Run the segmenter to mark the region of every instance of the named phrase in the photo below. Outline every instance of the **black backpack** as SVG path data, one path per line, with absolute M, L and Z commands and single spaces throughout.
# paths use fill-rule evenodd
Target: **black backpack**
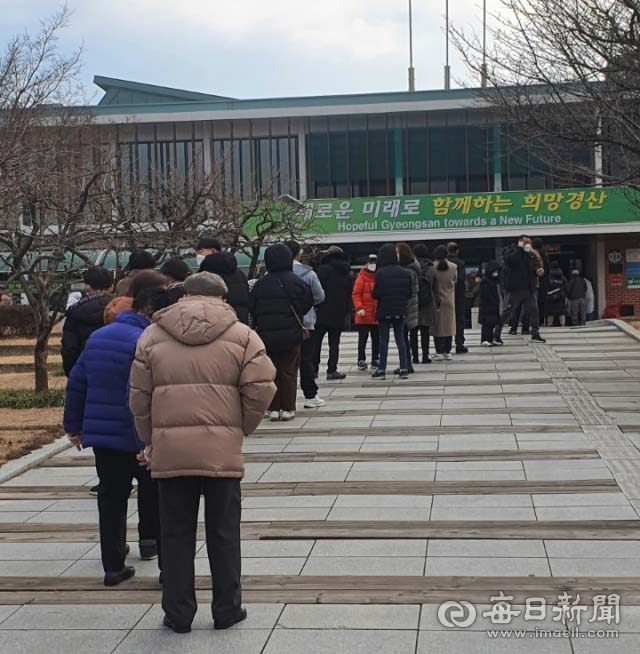
M 433 303 L 433 286 L 429 279 L 427 279 L 424 268 L 423 268 L 418 280 L 418 303 L 419 307 L 424 307 Z
M 563 288 L 563 280 L 556 277 L 550 277 L 548 282 L 547 299 L 551 304 L 564 305 L 566 301 L 566 294 Z

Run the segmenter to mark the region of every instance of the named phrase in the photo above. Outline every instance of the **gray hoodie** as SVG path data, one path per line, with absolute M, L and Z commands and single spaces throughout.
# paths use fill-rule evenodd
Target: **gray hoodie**
M 325 293 L 317 275 L 311 268 L 295 260 L 293 266 L 293 272 L 310 287 L 312 293 L 314 306 L 304 315 L 303 319 L 304 327 L 310 330 L 315 330 L 316 320 L 316 314 L 315 307 L 325 301 Z

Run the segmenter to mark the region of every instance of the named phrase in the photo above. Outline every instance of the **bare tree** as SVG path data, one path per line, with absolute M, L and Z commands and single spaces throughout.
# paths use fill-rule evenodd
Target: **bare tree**
M 488 87 L 480 92 L 484 102 L 496 109 L 512 148 L 526 147 L 539 166 L 565 184 L 612 184 L 640 188 L 640 3 L 635 0 L 500 0 L 501 9 L 489 19 L 490 47 L 486 53 Z M 454 33 L 458 48 L 474 73 L 480 76 L 485 59 L 481 38 L 473 32 L 455 28 Z

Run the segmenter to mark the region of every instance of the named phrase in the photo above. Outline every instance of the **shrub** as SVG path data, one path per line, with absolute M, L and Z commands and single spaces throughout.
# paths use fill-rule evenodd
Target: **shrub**
M 0 304 L 0 336 L 14 336 L 31 337 L 35 336 L 35 324 L 33 310 L 28 306 L 24 305 Z
M 64 389 L 60 388 L 56 388 L 40 393 L 25 389 L 0 389 L 0 408 L 21 409 L 56 407 L 62 407 L 64 398 Z

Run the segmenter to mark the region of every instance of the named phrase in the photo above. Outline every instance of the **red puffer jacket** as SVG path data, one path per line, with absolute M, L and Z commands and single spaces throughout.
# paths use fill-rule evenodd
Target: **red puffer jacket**
M 375 282 L 375 272 L 371 272 L 364 267 L 358 275 L 355 282 L 352 293 L 352 299 L 355 311 L 355 325 L 374 324 L 378 324 L 376 317 L 377 302 L 372 296 L 372 292 Z M 362 316 L 358 315 L 359 310 L 364 310 L 366 313 Z

